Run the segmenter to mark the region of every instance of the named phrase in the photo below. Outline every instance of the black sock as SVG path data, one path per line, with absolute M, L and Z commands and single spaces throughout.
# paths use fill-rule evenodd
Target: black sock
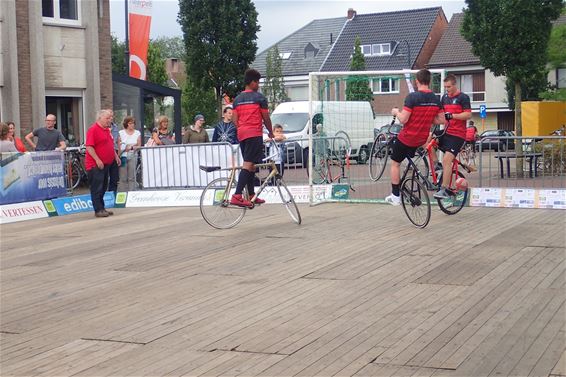
M 398 184 L 392 184 L 392 191 L 393 195 L 398 196 L 400 195 L 400 185 Z
M 250 173 L 247 169 L 241 169 L 240 173 L 239 174 L 238 181 L 236 189 L 235 194 L 242 194 L 244 187 L 248 186 L 248 181 L 251 174 Z
M 247 185 L 248 193 L 250 199 L 253 197 L 255 189 L 255 181 L 256 179 L 255 172 L 249 172 L 249 176 Z

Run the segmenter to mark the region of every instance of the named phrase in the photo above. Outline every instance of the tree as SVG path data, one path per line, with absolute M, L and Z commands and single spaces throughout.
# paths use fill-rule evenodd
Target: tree
M 262 89 L 268 100 L 270 111 L 273 111 L 277 105 L 288 100 L 289 99 L 286 93 L 285 88 L 282 70 L 282 60 L 277 46 L 275 46 L 268 51 L 266 59 L 266 71 L 265 80 Z
M 548 46 L 548 56 L 549 64 L 551 69 L 557 69 L 566 66 L 566 25 L 555 25 L 552 30 Z M 558 88 L 557 86 L 553 86 L 544 91 L 539 94 L 541 99 L 557 101 L 566 101 L 566 88 Z M 563 14 L 566 13 L 566 8 L 563 8 Z
M 159 46 L 164 58 L 173 58 L 180 59 L 184 61 L 186 59 L 186 55 L 184 42 L 182 37 L 177 36 L 175 37 L 158 37 L 152 41 L 155 45 Z
M 559 17 L 562 6 L 563 0 L 466 0 L 467 7 L 464 11 L 464 16 L 461 33 L 471 44 L 473 53 L 478 56 L 482 65 L 493 72 L 497 76 L 505 75 L 513 83 L 515 94 L 515 126 L 517 135 L 522 136 L 521 112 L 522 88 L 528 78 L 538 75 L 544 68 L 547 62 L 547 46 L 552 26 L 551 21 Z
M 125 42 L 120 42 L 116 36 L 112 34 L 111 39 L 111 53 L 112 71 L 121 74 L 126 75 L 125 52 Z
M 227 0 L 179 0 L 180 9 L 178 19 L 183 31 L 186 52 L 186 62 L 187 74 L 192 81 L 193 85 L 201 90 L 210 87 L 214 88 L 217 102 L 218 114 L 221 114 L 222 100 L 224 92 L 232 97 L 243 88 L 243 73 L 255 58 L 257 47 L 256 43 L 257 33 L 260 28 L 257 22 L 257 12 L 252 0 L 231 1 Z
M 182 110 L 182 122 L 184 125 L 193 123 L 194 116 L 200 113 L 204 115 L 206 122 L 210 125 L 215 124 L 214 120 L 219 118 L 218 117 L 216 106 L 216 100 L 214 88 L 210 87 L 204 90 L 194 85 L 194 84 L 188 76 L 183 89 L 181 102 Z
M 346 89 L 346 101 L 373 101 L 373 94 L 369 84 L 369 79 L 365 76 L 357 76 L 351 76 L 346 79 L 347 86 Z M 365 59 L 361 49 L 361 41 L 358 35 L 355 40 L 354 54 L 353 54 L 350 66 L 350 71 L 365 71 Z
M 152 41 L 150 42 L 148 47 L 147 64 L 147 81 L 167 87 L 168 77 L 165 66 L 165 58 L 163 57 L 163 53 L 160 46 Z

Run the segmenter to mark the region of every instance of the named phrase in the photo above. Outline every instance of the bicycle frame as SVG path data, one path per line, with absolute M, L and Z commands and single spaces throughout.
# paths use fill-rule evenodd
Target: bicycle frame
M 208 168 L 201 166 L 201 169 L 208 172 L 217 171 L 230 171 L 226 188 L 223 194 L 223 201 L 229 201 L 231 189 L 236 178 L 236 172 L 241 170 L 244 166 L 235 166 L 228 168 Z M 271 180 L 279 176 L 279 171 L 277 165 L 274 161 L 270 161 L 270 162 L 258 164 L 254 164 L 256 168 L 270 168 L 271 170 L 264 181 L 260 186 L 257 193 L 255 195 L 250 201 L 255 204 L 255 201 Z

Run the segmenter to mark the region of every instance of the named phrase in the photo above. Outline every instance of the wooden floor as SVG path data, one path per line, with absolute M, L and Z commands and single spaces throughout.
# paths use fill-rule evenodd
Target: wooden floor
M 0 375 L 5 376 L 478 376 L 566 376 L 565 211 L 471 208 L 449 218 L 434 207 L 432 221 L 424 231 L 411 226 L 399 206 L 326 204 L 311 208 L 302 206 L 303 226 L 294 225 L 278 204 L 249 211 L 241 224 L 232 230 L 218 231 L 205 224 L 197 208 L 119 209 L 112 218 L 95 219 L 91 213 L 1 225 L 1 268 Z

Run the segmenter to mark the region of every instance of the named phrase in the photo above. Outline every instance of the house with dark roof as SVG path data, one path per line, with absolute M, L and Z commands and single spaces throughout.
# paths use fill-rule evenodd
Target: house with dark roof
M 258 54 L 252 68 L 257 69 L 265 78 L 266 70 L 266 58 L 270 49 L 276 45 L 282 59 L 282 67 L 285 85 L 288 97 L 292 100 L 296 101 L 301 100 L 308 100 L 308 77 L 309 73 L 319 71 L 321 66 L 332 46 L 335 42 L 346 21 L 347 17 L 314 20 L 295 32 Z
M 465 40 L 460 31 L 463 19 L 463 13 L 456 13 L 452 17 L 448 26 L 428 64 L 428 68 L 441 68 L 455 75 L 457 79 L 457 84 L 461 91 L 469 95 L 472 103 L 472 118 L 476 124 L 482 124 L 479 114 L 479 105 L 487 105 L 487 117 L 485 121 L 485 128 L 496 129 L 514 130 L 514 114 L 508 107 L 505 85 L 506 78 L 502 76 L 497 77 L 489 70 L 481 66 L 479 58 L 473 54 L 471 44 Z
M 346 17 L 315 20 L 275 44 L 283 60 L 283 74 L 287 93 L 291 100 L 308 100 L 308 76 L 310 72 L 322 72 L 349 71 L 356 37 L 360 36 L 367 70 L 395 70 L 424 68 L 428 62 L 448 24 L 447 20 L 441 7 L 358 15 L 355 10 L 349 9 Z M 374 110 L 376 114 L 389 114 L 391 107 L 402 105 L 404 97 L 409 93 L 407 83 L 399 77 L 369 80 L 374 92 Z M 333 82 L 324 95 L 326 100 L 344 100 L 345 82 Z M 265 77 L 266 67 L 266 55 L 272 46 L 258 55 L 252 67 L 260 71 Z
M 329 53 L 320 70 L 324 72 L 349 71 L 356 38 L 360 37 L 362 52 L 365 58 L 366 71 L 381 71 L 411 69 L 420 69 L 426 66 L 448 24 L 446 17 L 441 7 L 428 8 L 358 15 L 355 11 L 350 11 L 348 19 L 336 42 Z M 393 106 L 401 106 L 405 97 L 410 92 L 407 81 L 394 77 L 385 77 L 377 79 L 370 79 L 370 83 L 374 96 L 373 106 L 375 114 L 388 114 Z M 327 95 L 329 100 L 338 100 L 343 99 L 345 84 L 342 80 L 340 88 L 330 88 Z

